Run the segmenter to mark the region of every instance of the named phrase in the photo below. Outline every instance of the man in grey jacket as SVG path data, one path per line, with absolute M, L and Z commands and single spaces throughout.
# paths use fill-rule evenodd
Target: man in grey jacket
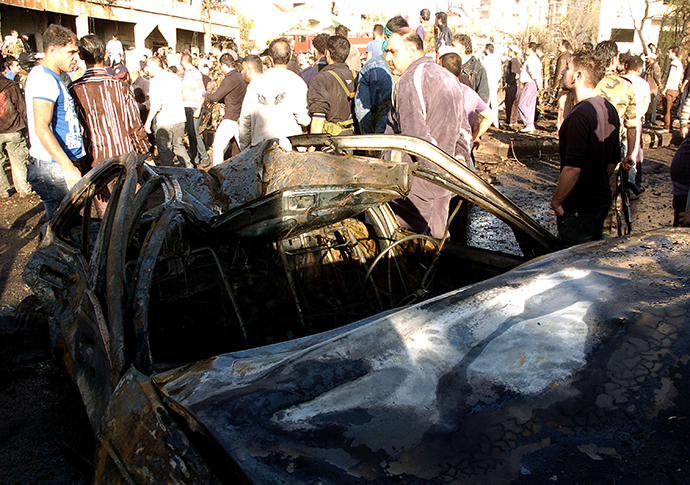
M 411 28 L 403 28 L 389 38 L 387 48 L 387 59 L 392 73 L 400 76 L 393 95 L 393 106 L 390 112 L 386 133 L 391 133 L 415 136 L 427 140 L 466 165 L 470 155 L 469 143 L 462 133 L 469 133 L 470 127 L 464 108 L 464 95 L 457 78 L 450 72 L 435 63 L 433 59 L 424 56 L 422 39 Z M 429 234 L 434 237 L 443 237 L 447 220 L 451 192 L 431 183 L 414 178 L 410 194 L 406 199 L 398 200 L 391 204 L 401 224 L 418 233 Z M 413 158 L 406 154 L 401 160 L 436 168 L 424 159 Z M 391 158 L 398 158 L 394 153 Z

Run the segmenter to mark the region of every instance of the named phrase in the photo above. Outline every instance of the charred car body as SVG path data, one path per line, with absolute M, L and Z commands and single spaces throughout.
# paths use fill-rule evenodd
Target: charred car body
M 293 145 L 331 145 L 336 153 L 285 152 L 272 140 L 208 171 L 145 166 L 135 155 L 110 160 L 93 170 L 73 189 L 47 227 L 45 237 L 25 270 L 25 279 L 52 314 L 51 337 L 78 386 L 98 441 L 96 482 L 111 483 L 505 483 L 536 467 L 548 471 L 549 458 L 569 450 L 619 463 L 687 396 L 684 375 L 690 360 L 687 324 L 690 237 L 668 230 L 560 251 L 556 239 L 509 201 L 446 154 L 419 139 L 386 136 L 330 138 L 307 136 L 293 138 Z M 524 257 L 466 247 L 402 231 L 385 202 L 407 195 L 414 176 L 437 183 L 498 216 L 513 228 Z M 434 162 L 439 170 L 346 154 L 351 150 L 401 149 Z M 92 198 L 110 183 L 111 197 L 102 221 L 90 218 Z M 615 430 L 624 422 L 630 440 L 616 446 Z

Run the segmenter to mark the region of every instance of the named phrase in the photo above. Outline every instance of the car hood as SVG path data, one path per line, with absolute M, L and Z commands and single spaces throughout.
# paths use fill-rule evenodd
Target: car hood
M 580 246 L 545 256 L 497 277 L 416 305 L 327 333 L 282 344 L 217 357 L 153 377 L 165 401 L 186 419 L 192 428 L 201 430 L 221 446 L 253 483 L 415 483 L 442 479 L 506 483 L 554 447 L 592 452 L 598 457 L 620 457 L 645 440 L 659 413 L 673 408 L 683 397 L 671 370 L 690 361 L 690 347 L 687 317 L 690 270 L 690 234 L 685 230 L 668 229 Z M 606 434 L 620 422 L 625 422 L 628 439 L 612 445 Z

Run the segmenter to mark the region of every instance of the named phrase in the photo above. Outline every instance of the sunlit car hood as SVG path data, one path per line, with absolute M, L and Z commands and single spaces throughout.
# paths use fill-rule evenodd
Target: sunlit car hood
M 596 456 L 615 457 L 649 434 L 654 417 L 680 400 L 671 368 L 690 361 L 687 318 L 690 269 L 690 234 L 685 230 L 669 229 L 584 245 L 545 256 L 492 279 L 441 296 L 427 302 L 308 338 L 221 356 L 153 377 L 165 400 L 196 429 L 201 429 L 221 446 L 253 483 L 414 483 L 444 479 L 507 483 L 552 446 L 610 451 Z M 605 431 L 618 419 L 625 420 L 630 439 L 612 450 Z

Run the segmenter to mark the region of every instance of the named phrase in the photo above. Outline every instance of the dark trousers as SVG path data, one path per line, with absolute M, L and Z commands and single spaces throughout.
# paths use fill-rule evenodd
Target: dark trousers
M 679 227 L 679 221 L 680 213 L 686 212 L 686 207 L 688 199 L 688 195 L 673 195 L 673 204 L 674 214 L 673 223 L 673 227 Z
M 590 213 L 567 212 L 557 218 L 558 235 L 562 242 L 568 246 L 572 246 L 586 242 L 603 239 L 603 225 L 608 213 L 608 207 L 598 212 Z
M 518 105 L 518 100 L 521 89 L 521 84 L 519 82 L 513 85 L 507 85 L 505 89 L 505 101 L 506 119 L 506 123 L 512 125 L 517 123 L 519 114 Z
M 657 114 L 657 104 L 658 94 L 651 94 L 650 104 L 648 110 L 646 114 L 646 123 L 653 124 L 655 123 Z
M 198 165 L 200 161 L 207 163 L 210 161 L 204 141 L 199 132 L 199 126 L 202 118 L 193 118 L 194 108 L 189 107 L 185 107 L 186 123 L 185 127 L 189 143 L 189 157 L 193 165 Z

